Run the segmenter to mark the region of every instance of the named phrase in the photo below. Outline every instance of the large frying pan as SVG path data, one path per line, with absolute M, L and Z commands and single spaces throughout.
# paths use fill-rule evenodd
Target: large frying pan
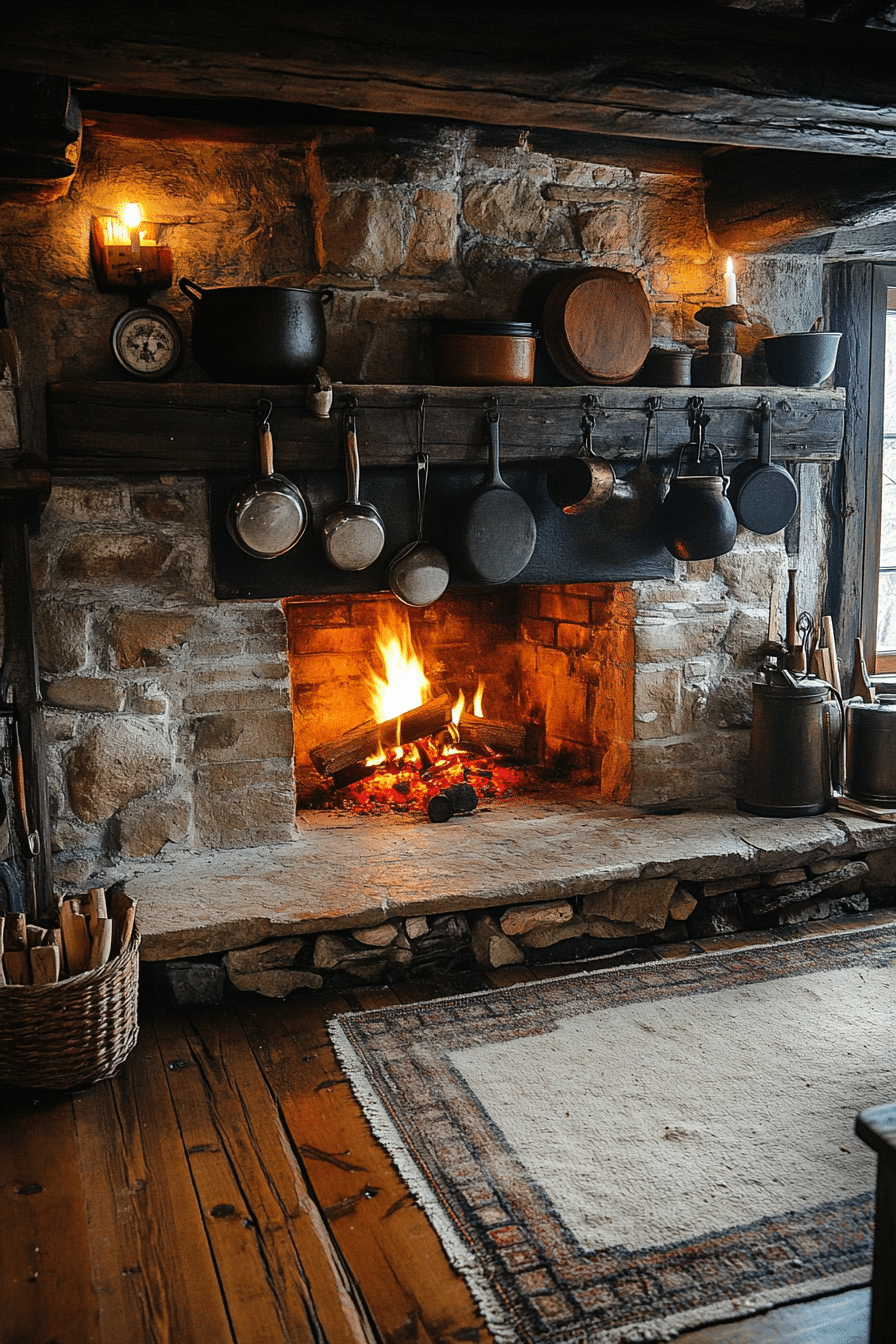
M 508 582 L 521 572 L 531 559 L 536 544 L 536 526 L 534 516 L 523 498 L 511 489 L 500 475 L 499 409 L 496 403 L 486 411 L 489 436 L 489 469 L 485 480 L 469 504 L 462 526 L 458 544 L 458 555 L 463 567 L 471 577 L 483 583 L 498 584 Z
M 758 431 L 759 435 L 758 457 L 739 464 L 731 473 L 728 495 L 738 521 L 743 526 L 760 535 L 771 535 L 786 527 L 795 513 L 798 503 L 798 489 L 792 476 L 783 468 L 771 462 L 771 407 L 767 397 L 763 397 L 760 402 Z

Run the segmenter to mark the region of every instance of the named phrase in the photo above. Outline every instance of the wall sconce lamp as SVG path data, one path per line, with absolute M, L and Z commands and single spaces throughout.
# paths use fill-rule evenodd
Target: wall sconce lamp
M 117 216 L 94 217 L 91 222 L 90 253 L 98 288 L 105 292 L 118 290 L 143 291 L 170 287 L 172 280 L 172 257 L 170 248 L 158 245 L 158 225 L 142 220 L 139 206 L 130 202 L 122 208 Z

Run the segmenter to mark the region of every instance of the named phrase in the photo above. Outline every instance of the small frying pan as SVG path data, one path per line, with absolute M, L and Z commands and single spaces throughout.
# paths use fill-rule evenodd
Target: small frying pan
M 308 508 L 300 491 L 293 483 L 273 470 L 273 444 L 269 421 L 273 403 L 265 400 L 258 403 L 261 416 L 259 427 L 262 477 L 242 489 L 232 500 L 227 515 L 228 530 L 234 541 L 248 554 L 257 558 L 272 559 L 291 549 L 303 535 L 308 522 Z
M 786 527 L 795 513 L 799 498 L 797 486 L 792 476 L 782 467 L 771 463 L 771 409 L 769 399 L 763 396 L 760 400 L 758 432 L 759 442 L 757 458 L 740 463 L 731 473 L 728 495 L 739 523 L 755 533 L 762 535 L 771 535 Z
M 381 516 L 373 505 L 360 500 L 360 463 L 355 415 L 348 413 L 345 422 L 346 464 L 349 495 L 346 503 L 326 517 L 322 537 L 327 558 L 334 567 L 347 571 L 360 571 L 366 569 L 376 561 L 382 551 L 385 540 L 385 529 Z
M 487 411 L 489 438 L 489 469 L 486 479 L 469 504 L 462 526 L 458 546 L 458 554 L 463 566 L 472 577 L 483 583 L 498 584 L 508 582 L 523 570 L 531 558 L 535 547 L 537 531 L 534 516 L 523 498 L 511 489 L 500 475 L 500 456 L 499 433 L 500 413 L 496 399 Z

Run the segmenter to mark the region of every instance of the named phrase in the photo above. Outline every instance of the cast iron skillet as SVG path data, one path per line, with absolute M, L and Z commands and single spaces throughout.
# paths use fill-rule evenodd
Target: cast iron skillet
M 762 535 L 770 535 L 784 528 L 790 521 L 796 510 L 799 496 L 796 484 L 791 475 L 782 467 L 771 463 L 771 411 L 769 399 L 764 397 L 760 400 L 759 421 L 759 442 L 757 458 L 740 463 L 731 473 L 728 495 L 739 523 L 755 533 Z
M 500 412 L 496 401 L 487 411 L 489 438 L 489 468 L 486 479 L 471 501 L 462 525 L 458 545 L 458 554 L 463 568 L 475 579 L 483 583 L 498 584 L 508 582 L 523 570 L 532 556 L 536 541 L 536 526 L 534 517 L 525 500 L 508 486 L 500 475 L 499 458 L 499 434 Z

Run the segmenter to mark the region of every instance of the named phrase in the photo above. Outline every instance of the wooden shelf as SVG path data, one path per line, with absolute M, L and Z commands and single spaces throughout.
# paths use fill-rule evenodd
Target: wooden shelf
M 335 385 L 332 417 L 322 421 L 307 411 L 305 386 L 268 387 L 209 383 L 137 383 L 123 382 L 57 382 L 48 387 L 49 454 L 53 472 L 70 474 L 251 471 L 257 464 L 255 409 L 259 397 L 268 397 L 274 406 L 271 419 L 277 467 L 284 471 L 332 470 L 343 465 L 340 410 L 356 398 L 360 450 L 364 467 L 405 466 L 416 452 L 418 397 L 427 394 L 426 445 L 434 464 L 480 465 L 487 459 L 484 404 L 491 395 L 500 399 L 502 459 L 509 461 L 551 460 L 579 449 L 583 398 L 594 397 L 594 448 L 610 460 L 638 458 L 642 451 L 647 397 L 663 399 L 650 457 L 668 462 L 689 436 L 686 409 L 690 396 L 702 396 L 711 419 L 706 438 L 721 448 L 728 467 L 757 451 L 753 413 L 762 395 L 772 402 L 772 456 L 781 461 L 831 462 L 842 452 L 845 394 L 841 389 L 798 389 L 774 387 L 676 388 L 582 386 L 465 388 L 407 385 Z

